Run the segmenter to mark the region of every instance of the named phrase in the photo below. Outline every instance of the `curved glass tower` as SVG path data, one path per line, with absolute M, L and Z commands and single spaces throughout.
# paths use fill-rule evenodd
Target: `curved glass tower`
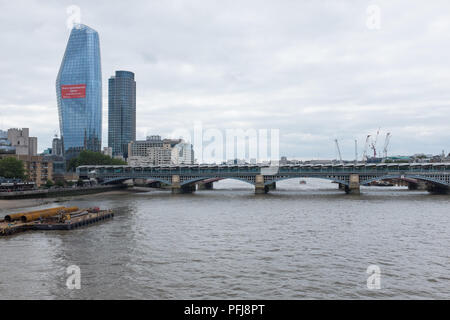
M 56 89 L 61 136 L 64 155 L 66 159 L 70 159 L 78 155 L 81 150 L 88 150 L 100 152 L 101 148 L 102 120 L 102 88 L 100 50 L 98 33 L 87 26 L 79 24 L 74 26 L 71 32 L 56 81 Z

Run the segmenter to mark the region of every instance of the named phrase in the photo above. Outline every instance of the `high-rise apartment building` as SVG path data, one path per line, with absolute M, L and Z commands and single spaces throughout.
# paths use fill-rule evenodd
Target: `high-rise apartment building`
M 134 73 L 127 71 L 116 71 L 114 76 L 109 79 L 108 108 L 108 146 L 112 148 L 112 156 L 122 156 L 126 158 L 128 155 L 128 143 L 136 140 L 136 83 L 134 79 Z
M 63 152 L 67 160 L 74 157 L 82 150 L 88 150 L 100 152 L 101 148 L 102 120 L 102 84 L 99 39 L 98 33 L 89 27 L 78 23 L 72 30 L 67 45 L 56 81 L 56 90 Z

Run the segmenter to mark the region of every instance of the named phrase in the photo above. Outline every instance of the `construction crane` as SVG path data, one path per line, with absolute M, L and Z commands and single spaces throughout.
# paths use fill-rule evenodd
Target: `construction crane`
M 378 128 L 376 137 L 375 142 L 375 146 L 377 144 L 378 136 L 379 136 L 380 128 Z
M 367 135 L 365 145 L 363 152 L 363 156 L 362 159 L 363 161 L 367 161 L 367 151 L 369 144 L 369 142 L 371 135 Z
M 335 142 L 337 149 L 341 165 L 343 162 L 343 158 L 342 160 L 341 152 L 339 146 L 338 141 L 339 140 L 335 139 Z
M 391 136 L 390 132 L 389 131 L 386 135 L 385 141 L 383 149 L 383 157 L 386 158 L 387 158 L 387 147 L 388 147 Z
M 376 137 L 374 142 L 371 143 L 371 147 L 373 151 L 373 156 L 375 159 L 377 155 L 376 148 L 377 142 L 379 134 L 380 129 L 380 127 L 377 131 Z

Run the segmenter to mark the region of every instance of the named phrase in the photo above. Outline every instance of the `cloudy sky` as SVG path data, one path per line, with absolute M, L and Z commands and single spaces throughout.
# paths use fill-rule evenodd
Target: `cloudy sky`
M 389 154 L 437 153 L 450 151 L 450 1 L 341 1 L 285 0 L 229 1 L 225 0 L 175 1 L 74 1 L 46 0 L 42 1 L 0 0 L 0 128 L 29 127 L 32 135 L 38 136 L 40 151 L 51 146 L 52 135 L 59 132 L 55 88 L 55 81 L 69 35 L 67 7 L 77 5 L 81 10 L 81 22 L 97 30 L 100 36 L 103 80 L 103 146 L 107 145 L 107 79 L 117 70 L 135 71 L 137 84 L 137 139 L 153 134 L 168 135 L 175 128 L 192 128 L 195 120 L 200 120 L 205 128 L 280 129 L 281 155 L 300 158 L 335 158 L 337 154 L 333 139 L 338 138 L 344 158 L 354 158 L 354 139 L 358 140 L 360 156 L 367 134 L 375 134 L 380 126 L 379 148 L 381 149 L 386 132 L 392 132 Z M 378 26 L 375 14 L 369 5 L 376 5 L 380 10 Z

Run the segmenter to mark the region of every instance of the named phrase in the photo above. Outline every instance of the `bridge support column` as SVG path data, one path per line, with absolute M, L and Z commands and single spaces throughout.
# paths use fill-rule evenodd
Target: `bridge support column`
M 199 183 L 198 184 L 198 190 L 213 190 L 213 182 L 209 182 L 205 183 L 201 182 Z
M 341 190 L 345 190 L 345 185 L 341 183 L 338 183 L 338 189 Z
M 426 190 L 432 194 L 450 194 L 450 189 L 448 186 L 440 185 L 432 183 L 428 183 L 430 184 L 427 184 L 427 188 Z
M 408 183 L 408 189 L 411 190 L 428 190 L 428 186 L 426 182 L 424 181 L 418 181 L 417 183 L 409 182 Z
M 264 184 L 264 176 L 262 175 L 256 175 L 255 178 L 255 194 L 263 194 L 268 193 L 269 189 L 269 187 L 265 185 Z
M 360 190 L 359 175 L 357 174 L 350 174 L 349 181 L 349 185 L 346 185 L 345 188 L 345 192 L 348 194 L 360 194 Z
M 269 190 L 276 190 L 276 182 L 273 182 L 267 185 L 267 186 Z
M 181 186 L 180 183 L 180 179 L 179 175 L 173 175 L 172 178 L 172 183 L 171 188 L 172 194 L 177 194 L 190 193 L 194 192 L 196 188 L 195 185 L 196 184 L 190 185 L 185 185 Z

